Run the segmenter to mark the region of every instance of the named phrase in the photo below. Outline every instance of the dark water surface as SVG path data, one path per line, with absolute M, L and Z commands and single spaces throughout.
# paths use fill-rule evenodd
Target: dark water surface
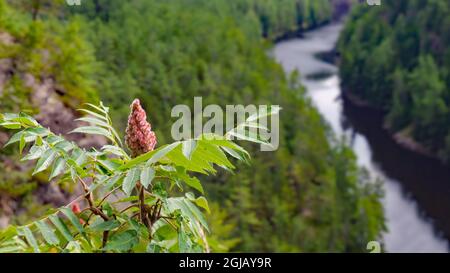
M 397 145 L 392 139 L 381 127 L 381 115 L 371 110 L 358 107 L 345 100 L 340 98 L 341 90 L 337 67 L 318 59 L 316 54 L 332 50 L 342 28 L 342 24 L 334 24 L 306 33 L 304 38 L 285 41 L 277 43 L 273 52 L 275 59 L 284 66 L 285 71 L 289 73 L 296 69 L 300 71 L 304 83 L 313 102 L 338 136 L 345 135 L 357 156 L 359 164 L 368 169 L 372 176 L 381 178 L 384 182 L 385 197 L 383 201 L 387 223 L 389 231 L 384 234 L 384 242 L 387 252 L 449 252 L 448 238 L 450 238 L 450 209 L 450 169 L 437 161 L 414 153 L 404 149 Z

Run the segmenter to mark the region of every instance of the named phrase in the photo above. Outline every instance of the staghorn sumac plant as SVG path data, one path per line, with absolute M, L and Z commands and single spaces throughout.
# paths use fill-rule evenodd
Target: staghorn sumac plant
M 136 99 L 133 103 L 125 138 L 130 154 L 123 146 L 119 135 L 113 127 L 108 108 L 103 105 L 86 104 L 86 109 L 79 110 L 88 115 L 78 119 L 90 125 L 77 128 L 72 133 L 96 134 L 106 137 L 109 143 L 100 149 L 84 149 L 43 127 L 33 118 L 23 113 L 17 114 L 0 114 L 0 126 L 7 129 L 18 130 L 4 146 L 18 143 L 20 154 L 26 152 L 21 161 L 34 160 L 36 164 L 33 175 L 42 172 L 47 172 L 51 183 L 77 183 L 83 192 L 64 207 L 54 209 L 35 221 L 23 226 L 11 226 L 0 232 L 0 252 L 204 252 L 209 250 L 206 235 L 209 231 L 203 211 L 209 213 L 209 206 L 201 183 L 194 174 L 216 174 L 215 165 L 231 171 L 234 167 L 227 156 L 231 156 L 239 161 L 248 162 L 249 154 L 241 147 L 229 139 L 229 134 L 222 136 L 211 134 L 202 135 L 194 139 L 176 142 L 156 148 L 156 137 L 146 119 L 146 114 Z M 247 121 L 237 127 L 255 126 L 255 117 L 251 117 L 253 122 Z M 258 138 L 245 137 L 247 141 L 261 142 Z

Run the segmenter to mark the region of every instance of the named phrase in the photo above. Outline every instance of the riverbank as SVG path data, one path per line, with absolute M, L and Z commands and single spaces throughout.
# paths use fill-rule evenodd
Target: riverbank
M 403 148 L 407 149 L 420 155 L 438 160 L 444 164 L 449 164 L 435 153 L 414 139 L 410 134 L 410 127 L 398 132 L 394 132 L 387 122 L 382 123 L 382 128 L 388 132 L 391 137 L 397 144 Z M 357 107 L 365 108 L 369 110 L 379 112 L 383 117 L 387 114 L 382 110 L 373 106 L 367 101 L 359 97 L 346 88 L 345 83 L 341 83 L 341 87 L 342 89 L 341 96 L 346 98 L 352 104 Z M 322 52 L 316 55 L 317 58 L 323 61 L 334 65 L 338 67 L 340 63 L 339 60 L 340 54 L 336 46 L 331 50 L 326 52 Z
M 448 163 L 441 159 L 438 155 L 434 153 L 423 145 L 412 138 L 409 133 L 410 130 L 408 128 L 398 132 L 394 132 L 386 121 L 380 126 L 385 130 L 386 130 L 390 136 L 397 144 L 403 148 L 411 151 L 423 156 L 439 160 L 444 164 Z M 383 117 L 387 114 L 385 112 L 373 106 L 368 102 L 360 98 L 354 94 L 344 88 L 341 95 L 356 107 L 364 108 L 368 110 L 375 111 L 382 115 Z
M 331 0 L 331 7 L 332 13 L 331 18 L 328 19 L 307 27 L 301 27 L 303 26 L 298 27 L 294 30 L 286 31 L 283 33 L 275 36 L 272 40 L 275 43 L 295 38 L 302 38 L 304 33 L 310 31 L 315 30 L 330 24 L 335 23 L 341 22 L 348 15 L 353 4 L 352 0 Z
M 331 24 L 322 28 L 305 33 L 303 37 L 281 42 L 274 47 L 274 56 L 283 67 L 287 74 L 298 69 L 301 79 L 311 100 L 337 137 L 344 137 L 357 157 L 358 165 L 366 169 L 369 176 L 383 181 L 384 192 L 383 205 L 388 230 L 379 241 L 384 241 L 386 252 L 449 252 L 448 243 L 450 236 L 450 222 L 447 217 L 450 212 L 450 200 L 448 196 L 450 192 L 450 171 L 436 160 L 425 157 L 410 151 L 397 144 L 383 127 L 382 113 L 366 107 L 357 107 L 342 95 L 338 67 L 334 66 L 335 61 L 331 61 L 337 53 L 329 54 L 335 47 L 336 40 L 342 28 L 342 24 Z
M 387 122 L 382 123 L 382 128 L 387 131 L 393 140 L 401 147 L 408 150 L 429 158 L 436 159 L 442 163 L 448 165 L 448 163 L 444 160 L 437 154 L 432 151 L 413 138 L 410 133 L 410 127 L 398 132 L 394 132 Z M 377 108 L 372 105 L 367 101 L 359 97 L 346 88 L 345 83 L 341 83 L 341 87 L 342 91 L 340 95 L 345 98 L 356 107 L 360 107 L 369 110 L 377 112 L 385 117 L 386 113 L 382 110 Z M 318 59 L 330 64 L 334 65 L 339 67 L 340 63 L 340 52 L 335 45 L 331 50 L 314 54 Z
M 308 27 L 299 27 L 294 30 L 285 31 L 284 33 L 277 35 L 272 39 L 271 39 L 274 44 L 284 41 L 296 38 L 302 38 L 304 33 L 310 31 L 320 28 L 329 24 L 333 21 L 331 20 L 327 20 L 322 22 L 321 22 L 316 25 Z
M 429 33 L 447 33 L 450 22 L 443 19 L 450 18 L 450 0 L 438 0 L 436 1 L 403 1 L 399 6 L 396 1 L 389 1 L 377 8 L 360 5 L 355 8 L 342 33 L 338 43 L 338 49 L 341 54 L 340 75 L 345 87 L 377 107 L 388 113 L 385 117 L 386 126 L 399 144 L 420 153 L 437 158 L 444 162 L 450 163 L 450 104 L 449 97 L 450 75 L 448 71 L 450 63 L 446 57 L 450 51 L 450 39 Z

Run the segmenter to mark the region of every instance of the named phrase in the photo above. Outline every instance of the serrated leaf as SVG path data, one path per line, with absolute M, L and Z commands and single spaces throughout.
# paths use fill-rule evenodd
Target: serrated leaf
M 112 127 L 111 122 L 111 121 L 108 114 L 109 110 L 109 108 L 104 106 L 102 102 L 100 102 L 100 106 L 96 106 L 96 105 L 90 103 L 86 103 L 86 106 L 87 105 L 99 112 L 101 112 L 101 114 L 91 111 L 87 109 L 80 109 L 78 110 L 89 114 L 90 114 L 92 117 L 85 117 L 78 120 L 80 120 L 88 122 L 92 124 L 93 124 L 104 127 L 108 129 L 110 133 L 109 136 L 107 136 L 110 140 L 114 142 L 114 138 L 117 140 L 120 145 L 122 145 L 122 142 L 116 130 Z M 99 119 L 93 118 L 93 117 L 96 117 Z
M 100 159 L 98 159 L 97 162 L 111 173 L 112 173 L 116 170 L 121 166 L 120 164 L 112 161 L 108 159 L 104 160 Z
M 19 123 L 25 127 L 31 126 L 33 127 L 38 125 L 38 124 L 33 122 L 29 119 L 25 117 L 20 117 L 13 119 L 14 122 L 18 122 Z
M 116 130 L 111 126 L 110 129 L 113 135 L 118 142 L 120 146 L 121 144 L 122 146 L 122 141 L 119 136 Z
M 17 122 L 12 122 L 6 121 L 8 122 L 4 122 L 0 123 L 0 127 L 1 126 L 7 129 L 20 129 L 21 127 L 21 123 Z
M 106 145 L 101 148 L 102 150 L 102 151 L 111 153 L 112 154 L 116 155 L 120 157 L 128 157 L 127 153 L 122 149 L 116 146 L 110 145 Z
M 180 227 L 180 229 L 178 233 L 178 242 L 179 252 L 181 253 L 185 253 L 190 252 L 192 243 L 187 235 L 183 224 L 181 224 Z
M 14 120 L 22 123 L 28 126 L 33 126 L 31 127 L 39 126 L 39 124 L 34 118 L 29 115 L 25 113 L 21 112 L 19 115 L 19 117 L 14 119 Z
M 204 190 L 200 181 L 195 177 L 190 177 L 189 175 L 185 174 L 180 174 L 181 177 L 186 184 L 191 187 L 197 190 L 203 194 L 204 194 Z
M 149 243 L 146 249 L 146 252 L 149 253 L 161 253 L 162 249 L 162 247 L 161 247 L 155 243 L 154 242 L 150 242 L 152 243 Z
M 5 120 L 10 120 L 14 118 L 19 117 L 19 115 L 15 113 L 2 113 L 2 118 Z
M 77 173 L 75 168 L 71 166 L 69 170 L 70 172 L 70 174 L 72 181 L 77 181 Z
M 76 228 L 79 233 L 84 234 L 85 232 L 83 227 L 80 223 L 80 219 L 75 215 L 71 209 L 67 208 L 62 208 L 61 211 L 69 220 L 74 227 Z
M 108 113 L 107 109 L 108 111 L 108 108 L 104 109 L 103 108 L 93 104 L 89 103 L 84 103 L 84 105 L 87 105 L 100 112 L 106 115 Z M 101 106 L 103 106 L 102 104 Z
M 18 132 L 13 135 L 12 136 L 4 145 L 4 147 L 6 147 L 16 142 L 20 141 L 20 140 L 22 136 L 23 135 L 24 135 L 26 131 L 20 131 Z
M 156 151 L 153 155 L 147 162 L 148 164 L 152 164 L 157 162 L 162 158 L 168 153 L 177 147 L 180 143 L 181 142 L 175 142 L 160 149 Z
M 155 175 L 155 171 L 152 167 L 148 166 L 145 166 L 143 170 L 141 172 L 140 183 L 145 187 L 143 188 L 148 188 L 149 185 L 153 179 Z
M 23 247 L 16 245 L 12 245 L 10 246 L 0 247 L 0 253 L 19 253 L 23 252 Z
M 137 157 L 134 158 L 128 161 L 123 165 L 118 169 L 120 170 L 126 170 L 132 168 L 137 165 L 148 160 L 150 158 L 156 153 L 158 149 L 146 153 Z
M 201 140 L 201 142 L 205 142 L 209 144 L 220 146 L 221 148 L 225 147 L 231 149 L 238 152 L 242 154 L 247 158 L 250 158 L 250 154 L 243 148 L 235 143 L 229 140 L 222 138 L 224 139 L 217 139 L 205 140 Z
M 46 147 L 43 146 L 33 145 L 30 149 L 28 154 L 21 159 L 21 161 L 34 160 L 41 157 L 46 150 Z
M 70 241 L 65 248 L 65 252 L 74 253 L 81 253 L 81 244 L 77 241 Z
M 185 198 L 184 199 L 183 197 L 182 202 L 190 211 L 194 216 L 196 220 L 198 220 L 203 227 L 209 232 L 209 228 L 206 220 L 204 215 L 192 202 Z
M 29 228 L 25 226 L 21 228 L 21 231 L 25 237 L 30 246 L 33 248 L 34 252 L 38 253 L 40 252 L 36 239 Z
M 122 198 L 113 202 L 113 204 L 122 203 L 128 202 L 126 203 L 133 202 L 139 200 L 138 196 L 130 196 L 128 197 Z
M 121 174 L 117 175 L 108 179 L 107 181 L 108 181 L 105 186 L 105 190 L 109 190 L 118 182 L 119 182 L 120 179 L 124 177 L 122 176 L 124 175 Z
M 98 223 L 94 224 L 90 226 L 89 227 L 90 230 L 96 232 L 103 231 L 107 231 L 112 230 L 120 226 L 120 222 L 116 220 L 112 220 L 108 221 L 102 221 Z
M 55 215 L 51 215 L 50 214 L 49 219 L 57 229 L 63 236 L 67 241 L 73 241 L 74 239 L 71 234 L 70 231 L 63 221 Z
M 26 135 L 22 134 L 20 139 L 19 148 L 19 154 L 22 154 L 24 148 L 26 144 L 25 136 Z
M 192 221 L 198 221 L 208 232 L 209 230 L 204 214 L 188 199 L 183 197 L 178 197 L 176 198 L 168 198 L 167 201 L 168 208 L 170 212 L 171 213 L 177 210 L 178 209 L 181 211 L 182 215 L 186 217 Z
M 202 158 L 198 156 L 196 156 L 196 152 L 194 150 L 194 154 L 192 156 L 191 160 L 189 160 L 182 154 L 181 147 L 177 147 L 165 156 L 170 160 L 171 164 L 172 163 L 176 166 L 185 168 L 186 170 L 196 172 L 202 173 L 207 175 L 209 170 L 209 172 L 213 172 L 215 171 L 213 167 L 207 161 Z
M 36 222 L 35 223 L 43 237 L 46 242 L 51 245 L 55 245 L 59 244 L 59 240 L 53 231 L 45 222 L 46 221 L 41 220 Z
M 207 142 L 201 142 L 195 153 L 195 156 L 198 156 L 208 161 L 218 165 L 222 167 L 227 167 L 228 169 L 232 169 L 234 168 L 233 164 L 229 161 L 227 157 L 224 153 L 217 145 L 211 144 Z
M 209 214 L 210 212 L 210 211 L 207 199 L 203 196 L 201 196 L 197 198 L 195 198 L 194 194 L 190 192 L 189 192 L 184 195 L 189 199 L 187 200 L 189 200 L 196 204 L 197 206 L 202 208 L 206 210 Z
M 0 242 L 7 241 L 11 239 L 17 235 L 17 228 L 15 226 L 11 225 L 10 226 L 3 230 L 0 230 Z
M 128 222 L 130 226 L 130 229 L 135 230 L 140 238 L 148 238 L 149 236 L 149 231 L 147 227 L 144 224 L 137 221 L 133 219 L 129 219 Z M 141 252 L 145 250 L 144 244 L 146 243 L 141 240 L 141 244 L 139 246 L 140 251 L 139 249 L 137 252 Z M 133 250 L 137 250 L 136 248 Z
M 113 140 L 113 138 L 109 131 L 103 128 L 94 126 L 83 126 L 85 127 L 80 127 L 75 129 L 68 133 L 80 133 L 96 135 L 101 135 L 106 137 L 111 140 Z
M 39 146 L 42 146 L 43 144 L 43 139 L 39 134 L 36 139 L 36 140 L 35 144 Z
M 136 184 L 140 177 L 140 170 L 137 168 L 133 168 L 135 169 L 131 169 L 127 174 L 123 182 L 122 188 L 125 193 L 129 196 L 136 185 Z
M 112 236 L 104 248 L 104 250 L 117 251 L 127 251 L 134 247 L 139 241 L 138 237 L 138 233 L 134 230 L 127 230 L 127 231 L 119 233 L 116 234 Z
M 175 148 L 181 143 L 179 142 L 174 142 L 173 144 L 167 145 L 162 146 L 155 150 L 148 152 L 133 159 L 129 161 L 125 164 L 120 167 L 119 170 L 124 170 L 129 169 L 143 162 L 150 160 L 152 160 L 152 162 L 156 162 L 162 157 Z
M 16 142 L 19 142 L 23 134 L 24 136 L 25 134 L 25 142 L 30 142 L 36 140 L 38 136 L 42 140 L 41 136 L 46 136 L 50 133 L 47 129 L 40 127 L 37 128 L 28 128 L 24 130 L 18 132 L 13 135 L 4 146 L 8 146 Z M 41 142 L 41 144 L 37 143 L 39 145 L 43 144 Z
M 50 180 L 54 178 L 63 173 L 66 169 L 66 161 L 63 157 L 59 157 L 55 162 L 52 169 L 51 173 L 49 177 L 49 181 Z
M 79 148 L 75 148 L 72 152 L 69 161 L 68 159 L 68 163 L 70 163 L 74 165 L 75 166 L 80 166 L 86 162 L 87 158 L 86 152 Z
M 34 128 L 28 128 L 23 131 L 25 131 L 29 134 L 31 135 L 35 135 L 46 136 L 52 133 L 47 129 L 43 127 L 36 127 Z
M 86 122 L 91 124 L 100 126 L 108 128 L 111 126 L 109 124 L 102 120 L 91 117 L 83 117 L 81 118 L 75 119 L 75 121 L 81 121 Z
M 77 109 L 78 111 L 83 112 L 98 118 L 107 122 L 107 118 L 95 112 L 91 111 L 87 109 Z
M 32 175 L 34 175 L 47 169 L 51 164 L 55 158 L 56 158 L 57 154 L 54 150 L 50 149 L 48 149 L 48 150 L 44 152 L 40 158 L 37 163 L 34 171 Z
M 235 130 L 237 129 L 230 131 L 226 134 L 229 136 L 232 136 L 238 139 L 239 140 L 243 140 L 255 143 L 267 145 L 271 145 L 267 142 L 263 141 L 258 138 L 258 135 L 246 130 L 243 130 L 245 132 L 240 132 L 241 130 Z
M 221 147 L 221 149 L 222 149 L 228 154 L 237 159 L 243 161 L 241 160 L 245 160 L 244 159 L 239 153 L 234 150 L 227 147 Z
M 63 141 L 58 143 L 53 147 L 56 149 L 62 150 L 63 151 L 68 152 L 75 148 L 75 145 L 72 143 L 68 141 Z
M 168 165 L 159 165 L 159 167 L 158 165 L 159 169 L 165 172 L 175 172 L 176 170 L 176 168 L 172 166 Z
M 198 206 L 204 209 L 209 213 L 210 213 L 210 210 L 207 199 L 205 197 L 201 196 L 197 198 L 192 201 Z
M 183 154 L 186 158 L 190 160 L 192 156 L 192 155 L 195 150 L 197 146 L 197 144 L 196 140 L 191 140 L 193 139 L 185 141 L 182 144 L 182 150 Z
M 48 143 L 52 145 L 49 145 L 52 147 L 56 145 L 61 142 L 65 141 L 65 139 L 63 137 L 54 135 L 49 135 L 46 140 L 47 140 Z

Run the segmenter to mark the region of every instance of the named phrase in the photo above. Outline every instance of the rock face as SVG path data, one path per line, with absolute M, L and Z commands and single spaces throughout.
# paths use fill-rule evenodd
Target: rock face
M 38 114 L 34 116 L 42 125 L 49 128 L 55 133 L 64 135 L 68 139 L 76 142 L 83 147 L 98 147 L 106 144 L 106 140 L 101 136 L 84 136 L 80 134 L 66 135 L 69 132 L 83 123 L 74 121 L 79 115 L 75 110 L 64 104 L 64 99 L 65 93 L 51 77 L 35 79 L 37 78 L 29 73 L 24 73 L 17 71 L 13 58 L 4 58 L 0 60 L 0 98 L 4 91 L 5 86 L 12 76 L 18 76 L 21 80 L 26 88 L 30 89 L 29 103 L 38 110 Z M 16 42 L 13 36 L 5 32 L 0 32 L 0 46 L 13 46 Z M 42 50 L 43 60 L 48 53 Z M 4 139 L 4 135 L 0 135 L 0 145 Z M 0 112 L 3 110 L 0 103 Z
M 12 73 L 11 69 L 13 65 L 12 60 L 7 58 L 2 58 L 4 59 L 0 59 L 0 97 L 3 93 L 3 92 L 5 84 L 10 77 Z M 5 46 L 10 46 L 14 44 L 14 38 L 9 34 L 5 32 L 0 32 L 0 45 Z
M 64 104 L 60 94 L 58 93 L 64 93 L 58 90 L 53 80 L 49 78 L 37 81 L 34 76 L 30 74 L 26 74 L 23 78 L 26 86 L 32 90 L 30 99 L 33 106 L 35 106 L 39 109 L 39 113 L 35 117 L 37 121 L 45 127 L 50 128 L 52 132 L 63 135 L 68 139 L 74 141 L 79 145 L 86 148 L 90 147 L 94 147 L 98 148 L 106 144 L 106 140 L 103 136 L 96 135 L 66 134 L 73 129 L 82 125 L 87 125 L 80 122 L 75 122 L 74 120 L 79 117 L 77 112 Z

